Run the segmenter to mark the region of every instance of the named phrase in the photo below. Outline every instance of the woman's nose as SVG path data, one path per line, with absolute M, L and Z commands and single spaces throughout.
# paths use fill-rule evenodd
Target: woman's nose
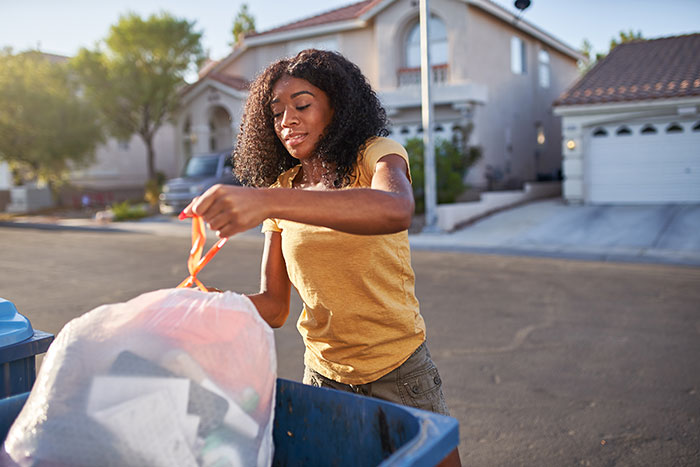
M 285 127 L 289 127 L 290 126 L 298 123 L 298 119 L 296 114 L 297 113 L 292 110 L 285 110 L 282 116 L 281 125 Z

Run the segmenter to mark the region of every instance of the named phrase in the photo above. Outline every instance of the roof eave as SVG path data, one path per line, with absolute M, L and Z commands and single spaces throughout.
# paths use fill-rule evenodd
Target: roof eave
M 248 91 L 240 90 L 225 84 L 209 77 L 205 77 L 193 84 L 186 92 L 182 98 L 182 103 L 183 107 L 190 103 L 195 98 L 200 94 L 202 90 L 209 86 L 211 86 L 226 94 L 228 94 L 236 98 L 243 100 L 247 99 Z
M 514 27 L 538 39 L 553 48 L 578 61 L 587 61 L 586 57 L 579 51 L 523 19 L 518 17 L 502 7 L 487 0 L 461 0 L 464 2 L 479 8 L 504 21 L 510 24 Z
M 674 98 L 666 97 L 638 100 L 633 100 L 604 103 L 576 104 L 562 105 L 554 105 L 554 114 L 558 116 L 567 116 L 586 115 L 598 113 L 605 113 L 631 111 L 643 108 L 651 109 L 652 108 L 675 107 L 700 106 L 700 96 L 687 96 Z
M 283 31 L 245 38 L 244 41 L 247 47 L 253 47 L 275 43 L 306 38 L 309 37 L 346 31 L 350 30 L 363 28 L 367 25 L 367 21 L 363 19 L 353 19 L 314 26 Z

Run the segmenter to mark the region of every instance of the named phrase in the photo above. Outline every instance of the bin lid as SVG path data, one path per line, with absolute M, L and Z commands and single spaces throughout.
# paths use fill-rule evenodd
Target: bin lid
M 4 347 L 10 345 L 23 341 L 32 337 L 34 333 L 33 329 L 28 319 L 22 315 L 18 313 L 14 304 L 6 299 L 0 298 L 0 347 Z

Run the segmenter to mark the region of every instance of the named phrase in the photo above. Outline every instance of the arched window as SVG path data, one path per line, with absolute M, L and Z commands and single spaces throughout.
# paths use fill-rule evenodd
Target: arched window
M 682 133 L 683 131 L 683 127 L 679 124 L 677 122 L 673 122 L 667 126 L 666 129 L 666 133 Z
M 624 136 L 631 135 L 632 133 L 632 131 L 626 126 L 622 126 L 618 128 L 616 132 L 616 135 L 620 136 Z
M 651 124 L 647 124 L 642 127 L 642 128 L 640 132 L 643 136 L 644 135 L 656 134 L 657 132 L 656 128 L 652 125 Z
M 432 15 L 429 26 L 430 30 L 430 60 L 432 66 L 444 64 L 448 64 L 448 45 L 447 30 L 443 21 Z M 416 68 L 420 67 L 420 25 L 417 21 L 410 30 L 407 36 L 405 46 L 405 66 L 408 68 Z
M 592 132 L 593 137 L 604 137 L 608 136 L 608 132 L 603 128 L 602 127 L 598 127 Z

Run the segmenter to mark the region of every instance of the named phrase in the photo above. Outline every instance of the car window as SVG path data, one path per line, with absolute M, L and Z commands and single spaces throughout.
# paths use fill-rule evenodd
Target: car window
M 188 162 L 183 173 L 183 176 L 188 177 L 196 177 L 215 176 L 219 159 L 218 156 L 200 156 L 191 158 Z
M 231 155 L 227 155 L 225 159 L 224 166 L 224 171 L 227 172 L 231 171 L 233 168 L 233 159 Z

